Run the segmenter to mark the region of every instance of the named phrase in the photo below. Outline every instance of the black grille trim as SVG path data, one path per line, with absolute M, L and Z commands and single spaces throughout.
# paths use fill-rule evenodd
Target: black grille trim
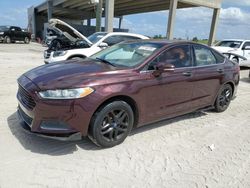
M 18 93 L 20 97 L 21 102 L 27 107 L 32 110 L 33 110 L 36 105 L 36 104 L 34 100 L 28 92 L 20 85 L 19 86 Z

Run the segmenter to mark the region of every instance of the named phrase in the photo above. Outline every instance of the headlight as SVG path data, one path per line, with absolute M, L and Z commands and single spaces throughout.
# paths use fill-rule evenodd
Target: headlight
M 68 89 L 58 90 L 50 90 L 39 92 L 40 97 L 46 99 L 73 99 L 82 98 L 90 94 L 95 90 L 89 87 L 85 87 L 87 88 Z
M 0 35 L 3 35 L 4 33 L 5 32 L 0 32 Z
M 68 52 L 66 51 L 56 51 L 53 53 L 53 57 L 63 56 Z

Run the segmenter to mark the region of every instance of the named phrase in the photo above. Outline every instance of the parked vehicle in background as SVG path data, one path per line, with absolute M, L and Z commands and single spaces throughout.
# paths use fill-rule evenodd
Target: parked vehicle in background
M 55 28 L 47 28 L 46 36 L 45 37 L 44 42 L 43 40 L 44 46 L 50 47 L 48 46 L 50 46 L 52 41 L 55 39 L 60 38 L 62 37 L 62 33 L 58 30 Z
M 18 111 L 25 124 L 23 124 L 27 130 L 40 135 L 61 140 L 74 139 L 79 139 L 83 136 L 88 136 L 96 144 L 103 147 L 112 147 L 124 141 L 132 128 L 137 127 L 164 119 L 174 117 L 208 107 L 214 107 L 217 112 L 224 112 L 228 107 L 231 100 L 236 94 L 239 81 L 239 65 L 225 57 L 216 51 L 206 46 L 189 42 L 178 42 L 147 40 L 120 43 L 104 50 L 88 58 L 80 60 L 71 60 L 41 66 L 23 74 L 18 80 L 19 88 L 17 96 L 19 103 Z
M 142 35 L 122 32 L 111 32 L 113 33 L 99 32 L 95 33 L 87 38 L 75 29 L 66 23 L 60 20 L 56 19 L 51 19 L 49 23 L 51 28 L 55 28 L 62 33 L 62 37 L 54 39 L 51 43 L 49 47 L 44 53 L 44 59 L 45 63 L 50 63 L 60 61 L 77 58 L 83 58 L 88 57 L 108 47 L 123 41 L 131 40 L 144 39 L 148 39 L 148 37 Z
M 31 37 L 30 33 L 26 32 L 19 27 L 13 26 L 0 26 L 0 41 L 7 43 L 13 43 L 17 41 L 24 41 L 27 45 L 30 41 Z
M 239 63 L 240 66 L 245 66 L 250 67 L 250 40 L 241 40 L 229 39 L 227 40 L 223 40 L 217 43 L 213 48 L 224 54 L 232 60 L 238 63 Z

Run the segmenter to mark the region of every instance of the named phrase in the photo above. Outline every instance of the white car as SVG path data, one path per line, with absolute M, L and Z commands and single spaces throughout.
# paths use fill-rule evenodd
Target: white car
M 48 50 L 44 50 L 44 60 L 46 64 L 49 63 L 61 61 L 71 59 L 88 57 L 108 47 L 123 41 L 131 40 L 144 39 L 150 39 L 147 37 L 142 35 L 122 32 L 111 32 L 113 33 L 99 32 L 95 33 L 87 38 L 75 29 L 66 23 L 60 20 L 56 19 L 52 19 L 49 21 L 50 27 L 55 28 L 60 31 L 64 38 L 63 40 L 55 39 L 51 44 Z
M 232 60 L 238 63 L 239 63 L 240 66 L 245 66 L 250 67 L 250 40 L 241 40 L 229 39 L 227 40 L 223 40 L 217 43 L 213 48 L 229 57 Z

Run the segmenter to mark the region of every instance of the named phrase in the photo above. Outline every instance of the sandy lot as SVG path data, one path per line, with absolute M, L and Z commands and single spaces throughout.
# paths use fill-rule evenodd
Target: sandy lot
M 211 188 L 220 187 L 250 187 L 250 82 L 247 70 L 241 71 L 241 80 L 237 98 L 232 102 L 230 107 L 226 112 L 219 114 L 212 112 L 198 112 L 187 115 L 134 130 L 124 143 L 111 149 L 100 149 L 88 140 L 73 142 L 61 142 L 38 137 L 24 132 L 20 126 L 16 111 L 17 102 L 15 97 L 17 88 L 16 79 L 24 72 L 34 67 L 42 65 L 43 48 L 37 44 L 14 44 L 8 45 L 0 44 L 0 130 L 0 188 L 28 187 L 92 187 L 186 187 L 207 187 Z

